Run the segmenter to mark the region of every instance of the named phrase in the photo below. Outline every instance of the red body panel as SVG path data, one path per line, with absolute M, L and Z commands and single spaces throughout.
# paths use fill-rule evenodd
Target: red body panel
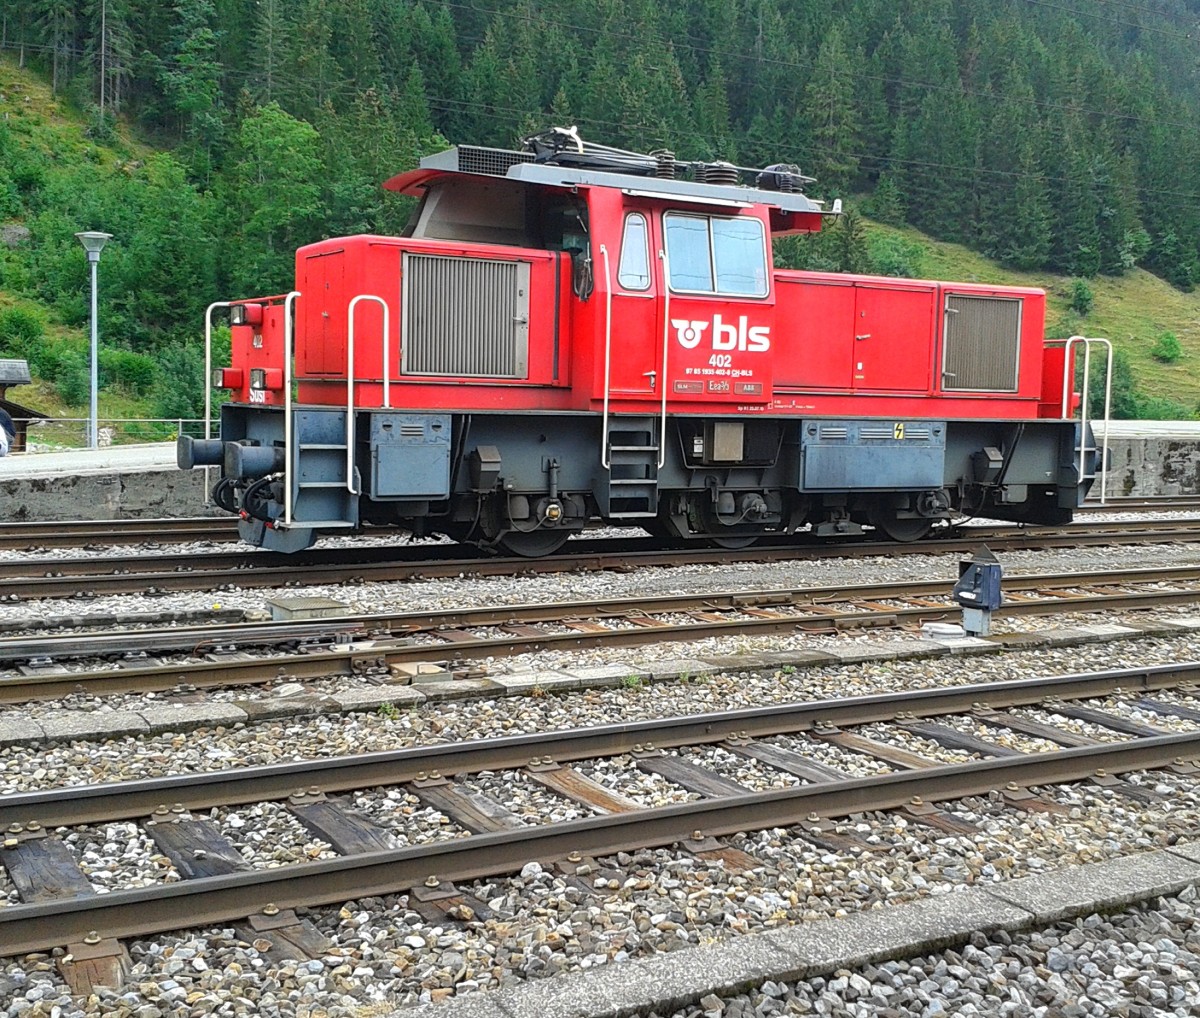
M 388 304 L 388 357 L 392 407 L 449 410 L 600 410 L 607 386 L 611 412 L 661 413 L 664 384 L 670 413 L 746 412 L 837 416 L 1018 419 L 1062 415 L 1061 399 L 1051 391 L 1061 384 L 1061 356 L 1043 355 L 1044 293 L 1039 290 L 775 270 L 762 298 L 667 292 L 663 272 L 662 212 L 653 202 L 598 188 L 589 193 L 595 287 L 586 301 L 572 292 L 570 256 L 558 252 L 504 245 L 362 236 L 335 239 L 308 246 L 297 253 L 295 366 L 298 402 L 338 404 L 346 402 L 347 310 L 355 295 L 379 296 Z M 405 375 L 402 369 L 403 265 L 405 252 L 526 262 L 530 273 L 528 369 L 524 379 Z M 1016 392 L 960 392 L 943 388 L 943 324 L 946 295 L 1014 298 L 1022 301 L 1018 385 Z M 376 301 L 361 301 L 355 313 L 355 405 L 362 407 L 383 405 L 383 314 Z M 282 402 L 282 392 L 250 393 L 251 368 L 282 365 L 282 305 L 268 306 L 262 332 L 236 326 L 232 367 L 244 369 L 242 399 L 273 404 Z M 617 277 L 624 217 L 642 211 L 649 225 L 650 283 L 639 291 L 621 286 Z M 771 222 L 766 209 L 754 207 L 733 212 Z

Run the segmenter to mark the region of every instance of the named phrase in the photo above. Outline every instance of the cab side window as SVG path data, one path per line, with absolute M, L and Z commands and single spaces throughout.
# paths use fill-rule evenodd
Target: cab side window
M 650 276 L 648 246 L 648 232 L 646 218 L 640 213 L 632 213 L 626 216 L 618 273 L 618 282 L 622 288 L 633 290 L 647 290 L 650 285 Z
M 674 291 L 757 297 L 768 295 L 768 285 L 765 236 L 762 221 L 749 217 L 725 218 L 669 213 L 663 217 L 671 287 Z

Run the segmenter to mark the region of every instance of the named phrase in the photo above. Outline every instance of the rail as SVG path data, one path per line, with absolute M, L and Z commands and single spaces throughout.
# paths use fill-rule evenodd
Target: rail
M 661 390 L 661 416 L 658 440 L 659 450 L 657 465 L 661 471 L 665 463 L 667 439 L 668 356 L 670 333 L 670 310 L 671 288 L 668 257 L 665 248 L 658 251 L 663 268 L 663 291 L 664 297 Z
M 383 308 L 383 344 L 382 349 L 383 407 L 390 410 L 390 338 L 388 305 L 384 299 L 375 295 L 359 294 L 351 300 L 348 307 L 347 370 L 346 471 L 346 485 L 349 495 L 359 495 L 362 491 L 354 486 L 355 419 L 354 392 L 355 382 L 354 360 L 355 342 L 355 309 L 360 301 L 374 301 Z
M 454 895 L 453 883 L 516 870 L 530 859 L 575 859 L 672 844 L 694 853 L 728 850 L 717 837 L 784 826 L 928 803 L 951 802 L 1004 790 L 1001 800 L 1021 809 L 1048 804 L 1035 790 L 1042 786 L 1089 780 L 1143 802 L 1140 788 L 1113 775 L 1162 768 L 1182 776 L 1194 776 L 1200 733 L 1124 721 L 1118 713 L 1061 705 L 1068 717 L 1086 711 L 1095 723 L 1133 737 L 1113 742 L 1084 740 L 1058 727 L 1029 723 L 995 708 L 1092 698 L 1131 689 L 1138 693 L 1175 688 L 1194 677 L 1196 665 L 1071 676 L 838 700 L 485 740 L 177 777 L 13 794 L 0 802 L 0 827 L 25 831 L 13 837 L 13 859 L 33 874 L 41 829 L 140 818 L 149 835 L 165 816 L 190 822 L 188 811 L 262 801 L 282 801 L 303 826 L 328 838 L 330 827 L 312 816 L 312 808 L 327 794 L 396 784 L 474 833 L 401 847 L 367 820 L 355 826 L 370 836 L 367 847 L 331 838 L 339 857 L 273 868 L 226 871 L 193 866 L 214 846 L 236 859 L 236 848 L 219 835 L 203 843 L 153 839 L 187 879 L 143 887 L 22 902 L 0 909 L 0 954 L 17 955 L 106 937 L 141 936 L 190 924 L 223 924 L 253 915 L 399 892 L 426 884 Z M 991 728 L 1034 729 L 1057 750 L 1015 753 L 990 739 L 971 739 L 976 759 L 950 764 L 909 752 L 910 765 L 858 778 L 762 740 L 777 734 L 845 746 L 887 763 L 894 748 L 838 727 L 883 720 L 920 735 L 917 719 L 969 713 Z M 584 816 L 562 822 L 524 825 L 499 804 L 485 816 L 456 783 L 440 776 L 518 769 L 586 809 Z M 648 808 L 615 796 L 572 766 L 578 761 L 626 755 L 638 771 L 658 773 L 704 798 Z M 715 745 L 803 779 L 803 783 L 756 792 L 675 759 L 662 748 Z M 935 807 L 917 815 L 936 829 L 956 820 Z M 961 744 L 963 734 L 942 726 L 932 740 L 950 748 Z M 1152 703 L 1154 713 L 1175 714 L 1170 704 Z M 340 809 L 331 801 L 320 812 Z
M 1099 449 L 1101 462 L 1100 467 L 1101 487 L 1099 501 L 1102 505 L 1106 502 L 1108 455 L 1108 426 L 1111 410 L 1111 397 L 1113 350 L 1111 342 L 1102 338 L 1092 338 L 1076 335 L 1067 340 L 1064 351 L 1063 393 L 1062 400 L 1064 416 L 1071 416 L 1071 411 L 1068 399 L 1074 376 L 1073 347 L 1082 343 L 1084 351 L 1082 400 L 1081 404 L 1079 452 L 1081 476 L 1086 452 L 1086 440 L 1090 391 L 1090 362 L 1092 345 L 1103 345 L 1107 350 L 1103 428 L 1103 439 Z
M 284 394 L 284 446 L 285 452 L 283 485 L 284 489 L 284 518 L 276 525 L 288 528 L 292 523 L 293 496 L 292 489 L 293 436 L 293 406 L 292 385 L 293 329 L 295 301 L 302 295 L 299 291 L 291 291 L 286 296 L 284 304 L 284 376 L 283 380 Z
M 609 255 L 605 244 L 600 244 L 600 251 L 604 265 L 605 295 L 605 363 L 601 441 L 601 465 L 607 470 L 612 469 L 608 449 L 608 425 L 610 394 L 611 350 L 611 335 L 612 315 L 611 311 L 612 295 Z
M 212 382 L 212 340 L 213 312 L 218 309 L 231 307 L 234 302 L 224 301 L 210 303 L 205 313 L 205 355 L 204 378 L 204 440 L 211 440 Z M 211 473 L 212 467 L 206 465 L 204 469 L 204 479 L 205 505 L 211 505 Z

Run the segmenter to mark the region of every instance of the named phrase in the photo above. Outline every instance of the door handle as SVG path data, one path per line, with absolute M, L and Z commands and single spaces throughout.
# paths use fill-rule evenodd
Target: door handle
M 647 377 L 649 379 L 649 383 L 652 390 L 656 389 L 657 370 L 651 370 L 643 373 L 643 377 Z
M 857 334 L 855 337 L 856 340 L 859 341 L 865 340 L 871 338 L 871 334 Z

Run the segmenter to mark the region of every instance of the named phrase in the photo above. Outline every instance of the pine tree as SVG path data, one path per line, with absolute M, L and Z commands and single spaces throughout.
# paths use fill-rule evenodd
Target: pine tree
M 733 132 L 730 121 L 730 113 L 726 80 L 719 58 L 714 56 L 711 61 L 707 78 L 696 92 L 695 101 L 696 132 L 701 144 L 707 147 L 702 157 L 737 162 L 737 154 Z
M 222 128 L 220 86 L 221 65 L 218 52 L 218 37 L 212 26 L 215 22 L 215 11 L 210 0 L 177 0 L 175 11 L 176 18 L 169 51 L 159 73 L 160 83 L 167 98 L 179 118 L 180 131 L 198 147 L 208 151 L 219 136 Z
M 73 43 L 77 23 L 76 16 L 76 3 L 72 0 L 43 0 L 35 5 L 39 39 L 50 49 L 52 66 L 52 91 L 57 94 L 63 77 L 71 67 Z
M 1051 252 L 1052 218 L 1048 186 L 1042 173 L 1035 145 L 1028 139 L 1022 144 L 1011 210 L 1011 226 L 998 252 L 998 258 L 1019 269 L 1030 270 L 1044 268 Z
M 854 102 L 853 79 L 845 46 L 843 28 L 835 22 L 821 43 L 812 75 L 804 91 L 803 112 L 811 145 L 809 164 L 822 192 L 835 194 L 845 189 L 857 170 L 858 132 L 858 117 Z
M 833 253 L 836 260 L 837 271 L 851 273 L 864 273 L 871 269 L 871 260 L 868 250 L 865 228 L 861 218 L 857 212 L 848 207 L 844 212 L 840 221 L 832 232 Z
M 878 183 L 866 209 L 868 215 L 881 222 L 893 225 L 900 225 L 904 222 L 906 210 L 903 196 L 893 174 L 889 172 L 881 174 Z

